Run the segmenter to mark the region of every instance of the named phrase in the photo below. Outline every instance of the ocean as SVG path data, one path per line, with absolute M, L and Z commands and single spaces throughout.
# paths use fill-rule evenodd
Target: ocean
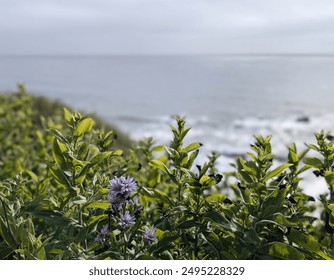
M 219 167 L 222 172 L 231 170 L 230 164 L 236 156 L 247 152 L 255 134 L 272 135 L 273 151 L 279 160 L 285 160 L 287 156 L 287 145 L 295 142 L 300 151 L 305 148 L 305 143 L 315 143 L 313 133 L 322 130 L 329 131 L 334 129 L 334 56 L 298 55 L 221 55 L 137 56 L 130 56 L 0 56 L 0 91 L 14 91 L 18 82 L 25 84 L 29 92 L 61 100 L 77 109 L 95 113 L 105 120 L 115 125 L 135 139 L 140 139 L 152 136 L 157 143 L 168 144 L 172 137 L 169 126 L 173 121 L 173 115 L 185 116 L 188 124 L 192 127 L 187 141 L 201 141 L 204 145 L 201 160 L 212 151 L 220 152 Z M 305 191 L 312 196 L 326 191 L 325 182 L 313 181 L 312 173 L 305 177 Z

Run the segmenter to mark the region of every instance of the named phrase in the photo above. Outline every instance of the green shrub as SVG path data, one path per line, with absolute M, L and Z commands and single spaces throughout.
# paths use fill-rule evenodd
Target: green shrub
M 214 153 L 204 163 L 195 165 L 202 144 L 197 142 L 184 146 L 184 141 L 189 131 L 183 118 L 175 117 L 176 127 L 171 127 L 172 139 L 169 146 L 155 145 L 152 137 L 134 144 L 124 137 L 115 139 L 99 120 L 97 125 L 94 117 L 71 112 L 61 104 L 51 103 L 45 99 L 29 96 L 21 86 L 17 94 L 0 94 L 0 259 L 332 259 L 334 255 L 334 201 L 333 197 L 334 173 L 333 166 L 334 156 L 333 137 L 322 132 L 316 134 L 317 143 L 299 154 L 295 145 L 289 146 L 286 163 L 277 165 L 271 150 L 271 137 L 255 136 L 255 142 L 247 156 L 236 159 L 233 172 L 220 174 L 215 164 L 218 155 Z M 320 196 L 320 205 L 300 188 L 302 173 L 311 168 L 319 179 L 325 179 L 330 194 Z M 309 148 L 317 151 L 322 157 L 306 157 Z M 322 212 L 321 219 L 311 214 L 314 210 Z

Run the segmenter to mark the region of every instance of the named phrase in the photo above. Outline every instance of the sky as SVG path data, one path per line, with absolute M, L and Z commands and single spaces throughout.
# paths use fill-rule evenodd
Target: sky
M 334 0 L 329 0 L 0 0 L 0 55 L 15 54 L 63 54 L 76 55 L 129 54 L 213 54 L 236 53 L 318 53 L 323 54 L 334 53 Z

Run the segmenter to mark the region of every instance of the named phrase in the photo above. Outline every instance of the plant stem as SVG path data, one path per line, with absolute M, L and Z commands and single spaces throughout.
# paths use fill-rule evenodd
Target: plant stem
M 330 248 L 333 249 L 334 249 L 334 230 L 333 228 L 330 234 Z M 330 203 L 334 203 L 333 187 L 332 185 L 329 186 L 330 194 L 330 199 L 329 203 L 332 204 Z
M 180 206 L 181 202 L 181 192 L 182 186 L 181 182 L 182 178 L 182 174 L 179 168 L 181 167 L 177 166 L 177 170 L 176 177 L 178 184 L 177 183 L 178 189 L 178 203 Z
M 127 250 L 127 246 L 126 237 L 125 230 L 123 233 L 124 244 L 123 249 L 123 259 L 126 260 L 127 258 L 127 253 L 126 255 Z
M 195 240 L 194 255 L 194 259 L 197 260 L 198 258 L 198 244 L 199 230 L 200 229 L 196 228 Z M 200 194 L 197 194 L 196 199 L 196 214 L 194 218 L 194 221 L 197 222 L 198 220 L 200 209 Z
M 180 180 L 179 178 L 178 189 L 178 206 L 181 206 L 181 187 Z M 179 223 L 182 218 L 182 213 L 180 210 L 177 214 L 177 222 Z M 178 230 L 177 228 L 177 232 L 180 237 L 181 237 L 183 233 L 182 231 L 183 230 L 179 228 Z M 178 243 L 178 247 L 180 253 L 181 250 L 181 243 L 182 242 Z
M 4 214 L 8 230 L 10 235 L 13 242 L 16 246 L 17 249 L 19 246 L 15 239 L 10 227 L 8 218 L 7 214 L 5 201 L 1 200 L 2 206 L 4 210 Z
M 83 223 L 83 219 L 82 208 L 79 206 L 78 205 L 79 209 L 79 223 L 82 227 Z

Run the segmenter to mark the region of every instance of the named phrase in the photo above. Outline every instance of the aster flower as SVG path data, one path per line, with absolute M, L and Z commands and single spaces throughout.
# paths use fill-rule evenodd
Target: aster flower
M 139 202 L 138 197 L 134 197 L 132 200 L 132 203 L 136 206 L 141 206 L 141 204 Z
M 123 230 L 128 228 L 132 225 L 135 224 L 135 220 L 133 216 L 130 215 L 129 211 L 125 211 L 125 213 L 124 214 L 120 214 L 120 219 L 118 223 L 118 226 Z
M 133 178 L 129 177 L 129 176 L 125 178 L 123 176 L 119 178 L 115 177 L 110 181 L 109 199 L 110 203 L 118 208 L 124 204 L 129 198 L 130 196 L 137 187 L 137 185 Z
M 98 242 L 102 243 L 106 241 L 106 238 L 109 233 L 109 229 L 107 224 L 106 226 L 103 227 L 100 232 L 95 239 L 96 242 Z
M 143 238 L 144 238 L 144 242 L 147 244 L 151 244 L 152 243 L 156 240 L 156 235 L 154 226 L 152 226 L 151 230 L 150 228 L 149 230 L 147 226 L 145 226 L 145 230 Z

